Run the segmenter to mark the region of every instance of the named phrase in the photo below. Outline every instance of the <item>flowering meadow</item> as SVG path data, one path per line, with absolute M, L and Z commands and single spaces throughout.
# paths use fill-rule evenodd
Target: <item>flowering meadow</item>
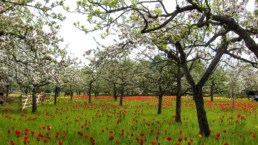
M 124 97 L 124 106 L 119 106 L 119 101 L 116 102 L 111 96 L 101 96 L 93 98 L 92 104 L 88 104 L 87 96 L 76 96 L 72 101 L 65 97 L 60 97 L 56 106 L 51 101 L 47 101 L 39 107 L 37 113 L 31 114 L 31 107 L 23 111 L 13 111 L 7 108 L 1 110 L 0 121 L 0 145 L 5 145 L 9 144 L 14 145 L 30 144 L 35 145 L 41 144 L 72 145 L 86 144 L 87 145 L 112 145 L 117 144 L 124 145 L 159 145 L 157 144 L 166 145 L 168 144 L 195 145 L 203 144 L 208 145 L 255 145 L 258 141 L 258 127 L 257 112 L 258 102 L 251 102 L 246 99 L 238 99 L 234 108 L 230 108 L 230 99 L 216 97 L 214 102 L 209 102 L 209 98 L 205 98 L 205 107 L 210 127 L 211 136 L 207 138 L 201 136 L 199 129 L 194 101 L 188 97 L 182 97 L 182 123 L 175 123 L 175 96 L 164 96 L 161 115 L 157 115 L 158 101 L 157 97 L 147 96 Z

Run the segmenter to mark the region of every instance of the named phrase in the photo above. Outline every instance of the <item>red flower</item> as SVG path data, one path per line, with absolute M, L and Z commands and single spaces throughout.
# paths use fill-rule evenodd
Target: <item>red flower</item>
M 31 131 L 31 135 L 33 136 L 34 132 L 35 131 Z
M 170 141 L 171 139 L 171 137 L 167 137 L 166 140 Z
M 217 133 L 217 137 L 220 137 L 220 133 Z
M 143 139 L 141 139 L 140 144 L 143 145 L 143 141 L 144 143 Z
M 253 134 L 252 130 L 251 132 L 250 130 L 250 134 Z
M 111 135 L 110 140 L 113 140 L 114 138 L 114 136 L 112 136 Z
M 47 141 L 46 137 L 45 139 L 44 137 L 44 143 L 48 142 Z
M 184 140 L 187 140 L 187 137 L 184 137 Z
M 223 144 L 226 145 L 228 145 L 228 143 Z
M 8 130 L 8 133 L 10 133 L 10 130 Z
M 157 134 L 158 135 L 161 133 L 158 131 Z
M 139 134 L 142 136 L 144 136 L 144 133 Z
M 159 136 L 156 136 L 157 141 L 159 138 Z
M 139 141 L 139 137 L 136 138 L 137 142 Z
M 62 145 L 62 141 L 59 141 L 59 145 Z
M 37 137 L 37 141 L 40 141 L 40 137 Z
M 24 131 L 24 134 L 27 135 L 29 133 L 26 131 Z
M 116 143 L 118 143 L 118 140 L 116 140 Z
M 180 142 L 183 140 L 182 137 L 179 137 L 178 140 Z
M 86 140 L 88 137 L 88 135 L 85 135 Z
M 155 141 L 152 141 L 151 144 L 155 145 Z
M 152 129 L 149 131 L 153 132 L 155 130 Z
M 253 135 L 253 138 L 256 138 L 256 135 Z
M 219 137 L 215 137 L 216 141 L 218 138 Z
M 190 141 L 192 142 L 193 140 L 191 137 Z
M 20 137 L 20 134 L 16 134 L 17 137 Z
M 117 122 L 117 124 L 121 121 L 118 119 Z
M 226 130 L 224 130 L 224 133 L 226 133 Z
M 188 142 L 188 145 L 191 145 L 191 142 Z

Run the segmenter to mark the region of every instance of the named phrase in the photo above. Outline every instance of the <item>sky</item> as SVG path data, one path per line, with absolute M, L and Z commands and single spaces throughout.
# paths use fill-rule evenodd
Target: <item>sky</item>
M 93 37 L 95 37 L 98 42 L 103 43 L 107 46 L 112 44 L 112 42 L 113 38 L 106 39 L 104 40 L 100 38 L 99 33 L 100 32 L 95 32 L 88 34 L 86 34 L 82 31 L 76 28 L 73 24 L 73 22 L 75 22 L 80 21 L 85 23 L 86 19 L 86 15 L 82 15 L 74 13 L 70 13 L 66 12 L 60 8 L 60 9 L 57 11 L 62 13 L 66 16 L 66 20 L 61 23 L 62 26 L 60 30 L 59 34 L 64 40 L 60 45 L 61 49 L 68 45 L 67 50 L 68 52 L 73 58 L 76 57 L 81 61 L 84 63 L 88 63 L 87 62 L 83 56 L 84 52 L 90 49 L 93 49 L 97 47 L 97 45 Z M 167 8 L 173 10 L 175 7 L 175 1 L 169 0 L 165 0 L 164 3 Z M 249 0 L 249 2 L 246 8 L 250 11 L 254 11 L 254 8 L 255 0 Z M 75 6 L 75 0 L 67 0 L 65 4 L 70 6 L 70 8 L 76 7 Z

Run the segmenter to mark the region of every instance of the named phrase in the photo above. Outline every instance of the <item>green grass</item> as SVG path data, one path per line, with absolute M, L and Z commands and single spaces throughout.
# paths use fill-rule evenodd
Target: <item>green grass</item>
M 211 132 L 211 136 L 207 138 L 199 136 L 199 130 L 194 102 L 191 100 L 182 100 L 182 123 L 175 123 L 175 100 L 168 99 L 164 99 L 163 103 L 162 114 L 157 116 L 157 99 L 143 100 L 124 100 L 124 106 L 119 106 L 119 100 L 116 102 L 110 99 L 94 99 L 92 104 L 88 104 L 86 99 L 76 99 L 72 102 L 67 99 L 60 99 L 56 107 L 52 103 L 39 106 L 37 114 L 31 114 L 31 108 L 22 112 L 16 111 L 7 111 L 3 110 L 0 119 L 0 145 L 10 144 L 11 139 L 16 144 L 24 144 L 24 131 L 28 127 L 28 141 L 32 144 L 45 144 L 43 139 L 47 138 L 47 144 L 57 144 L 61 140 L 63 145 L 87 144 L 92 144 L 90 137 L 94 139 L 96 145 L 118 144 L 122 145 L 133 144 L 131 145 L 140 144 L 140 139 L 144 140 L 143 145 L 150 145 L 153 140 L 157 144 L 187 144 L 191 142 L 191 144 L 198 145 L 203 143 L 209 145 L 216 145 L 228 143 L 230 145 L 243 145 L 245 144 L 252 145 L 256 144 L 258 140 L 252 136 L 258 134 L 257 112 L 256 109 L 258 106 L 257 102 L 247 102 L 247 100 L 241 100 L 237 107 L 231 110 L 229 105 L 222 105 L 228 102 L 219 99 L 212 103 L 207 102 L 206 109 Z M 16 136 L 15 130 L 20 130 L 21 137 Z M 36 141 L 39 133 L 45 136 L 40 137 L 40 141 Z M 59 132 L 59 137 L 55 138 L 56 132 Z M 48 125 L 52 128 L 50 130 L 46 129 Z M 178 141 L 179 137 L 183 138 L 181 142 Z M 34 136 L 31 135 L 31 131 L 35 132 Z M 83 133 L 82 136 L 78 134 L 78 131 Z M 216 140 L 217 133 L 221 134 Z M 166 140 L 167 137 L 171 137 L 170 141 Z M 124 135 L 122 135 L 122 130 L 124 130 Z M 249 134 L 251 130 L 254 134 Z M 144 136 L 139 135 L 144 132 Z M 89 135 L 86 140 L 85 135 Z M 139 141 L 135 140 L 139 136 Z M 188 140 L 183 140 L 185 136 Z M 48 137 L 45 133 L 49 132 Z M 113 136 L 113 140 L 109 139 Z M 159 139 L 155 139 L 158 135 Z M 183 132 L 180 134 L 180 129 Z M 117 122 L 119 118 L 119 124 Z M 193 139 L 192 143 L 190 139 Z M 157 133 L 160 132 L 159 136 Z

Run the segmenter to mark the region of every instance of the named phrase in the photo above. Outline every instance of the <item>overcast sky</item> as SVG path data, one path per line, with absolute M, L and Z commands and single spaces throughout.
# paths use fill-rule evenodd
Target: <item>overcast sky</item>
M 62 10 L 63 9 L 58 9 L 58 11 L 63 13 L 66 17 L 66 20 L 62 22 L 62 26 L 59 35 L 64 38 L 64 42 L 60 44 L 61 48 L 64 48 L 66 44 L 67 45 L 68 45 L 67 51 L 68 50 L 69 54 L 70 52 L 72 57 L 76 57 L 83 62 L 85 62 L 83 55 L 85 51 L 91 49 L 96 48 L 96 43 L 92 37 L 96 37 L 97 41 L 98 41 L 105 44 L 106 45 L 111 45 L 112 43 L 112 38 L 104 40 L 103 40 L 99 37 L 98 32 L 91 33 L 86 35 L 85 33 L 78 29 L 73 25 L 73 21 L 74 22 L 80 21 L 85 23 L 86 19 L 86 15 L 82 15 L 73 13 L 68 13 Z M 168 9 L 173 10 L 175 5 L 174 2 L 176 2 L 171 0 L 167 0 L 164 2 L 167 8 Z M 255 0 L 249 0 L 248 7 L 247 5 L 249 11 L 254 11 L 255 5 Z M 75 1 L 73 0 L 68 0 L 66 4 L 70 6 L 70 8 L 75 7 Z M 168 7 L 172 6 L 171 7 L 171 8 Z

